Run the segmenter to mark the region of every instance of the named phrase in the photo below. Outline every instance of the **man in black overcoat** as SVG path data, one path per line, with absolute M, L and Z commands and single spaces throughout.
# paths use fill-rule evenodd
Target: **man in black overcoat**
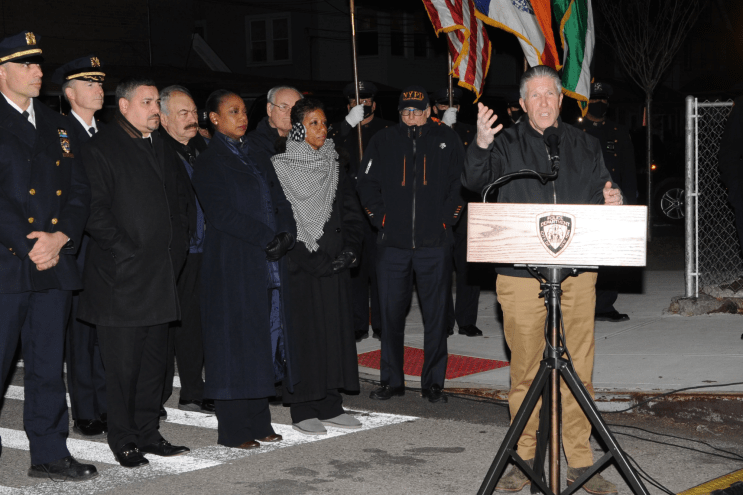
M 36 100 L 40 92 L 42 73 L 39 64 L 42 52 L 33 33 L 26 31 L 0 40 L 0 171 L 0 334 L 0 382 L 5 384 L 20 337 L 24 362 L 24 428 L 29 439 L 31 463 L 28 476 L 79 481 L 98 476 L 95 466 L 77 463 L 67 448 L 68 416 L 63 378 L 64 331 L 69 314 L 72 291 L 83 288 L 75 259 L 89 211 L 90 188 L 80 161 L 78 143 L 72 138 L 68 121 Z
M 180 318 L 180 308 L 176 285 L 178 275 L 185 262 L 188 248 L 188 222 L 185 184 L 178 171 L 178 158 L 174 151 L 164 144 L 157 130 L 159 123 L 159 96 L 153 80 L 126 78 L 120 82 L 116 90 L 118 109 L 114 121 L 83 147 L 83 163 L 91 183 L 91 211 L 87 229 L 92 239 L 87 255 L 84 274 L 85 290 L 81 296 L 78 318 L 96 325 L 106 376 L 108 411 L 108 443 L 119 463 L 130 468 L 147 465 L 143 453 L 165 456 L 179 455 L 188 452 L 189 448 L 170 445 L 158 432 L 160 407 L 166 367 L 168 324 Z
M 106 417 L 107 409 L 105 394 L 105 376 L 95 327 L 76 318 L 80 291 L 74 291 L 72 299 L 72 308 L 66 334 L 66 346 L 67 380 L 73 419 L 73 430 L 80 435 L 93 438 L 104 436 L 107 429 Z M 52 82 L 62 86 L 62 93 L 72 108 L 67 117 L 73 137 L 80 144 L 87 143 L 103 124 L 96 121 L 94 113 L 103 108 L 104 91 L 102 86 L 105 76 L 98 58 L 93 55 L 78 58 L 59 67 L 52 76 Z M 90 238 L 86 233 L 82 239 L 80 248 L 77 254 L 78 271 L 83 272 L 85 256 Z

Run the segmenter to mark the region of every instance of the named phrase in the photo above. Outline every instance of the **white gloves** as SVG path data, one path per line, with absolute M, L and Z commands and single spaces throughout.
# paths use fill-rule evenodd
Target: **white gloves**
M 357 126 L 360 122 L 364 120 L 364 105 L 357 105 L 352 107 L 345 119 L 352 128 Z
M 442 122 L 450 127 L 457 122 L 457 109 L 454 107 L 449 107 L 444 113 L 442 118 Z

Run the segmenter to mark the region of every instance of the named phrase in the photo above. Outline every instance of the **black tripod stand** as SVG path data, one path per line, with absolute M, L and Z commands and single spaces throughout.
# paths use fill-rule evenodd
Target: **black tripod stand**
M 634 493 L 645 495 L 649 493 L 606 425 L 589 394 L 574 370 L 572 363 L 562 357 L 566 352 L 565 342 L 561 339 L 562 317 L 560 310 L 561 283 L 568 277 L 577 275 L 579 267 L 554 266 L 540 267 L 528 265 L 527 269 L 540 283 L 540 297 L 544 297 L 547 308 L 546 328 L 550 331 L 544 333 L 547 343 L 545 354 L 536 376 L 507 433 L 479 490 L 478 495 L 491 495 L 509 459 L 513 459 L 532 482 L 532 494 L 539 490 L 544 494 L 553 495 L 560 493 L 559 467 L 559 404 L 560 396 L 559 385 L 561 376 L 580 405 L 590 422 L 610 450 L 561 494 L 570 495 L 578 489 L 613 457 Z M 543 399 L 537 436 L 537 444 L 533 470 L 515 451 L 518 440 L 541 395 Z M 544 464 L 548 432 L 550 443 L 550 487 L 546 483 L 543 468 Z M 547 274 L 542 275 L 540 268 Z

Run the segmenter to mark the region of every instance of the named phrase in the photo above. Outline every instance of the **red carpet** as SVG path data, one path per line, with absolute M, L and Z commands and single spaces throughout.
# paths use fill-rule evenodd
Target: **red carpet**
M 446 379 L 451 379 L 509 366 L 509 362 L 494 360 L 484 359 L 453 354 L 449 354 L 446 375 Z M 423 349 L 404 346 L 404 372 L 406 375 L 421 376 L 424 358 Z M 358 361 L 361 366 L 376 369 L 380 369 L 380 364 L 381 350 L 358 354 Z

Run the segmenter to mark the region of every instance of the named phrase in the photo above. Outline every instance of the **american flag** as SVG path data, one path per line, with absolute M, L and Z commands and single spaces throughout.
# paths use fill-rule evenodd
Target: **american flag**
M 481 95 L 483 83 L 489 67 L 491 52 L 491 44 L 486 32 L 485 25 L 475 15 L 476 10 L 472 0 L 422 0 L 438 37 L 442 31 L 448 35 L 448 43 L 453 62 L 452 75 L 459 79 L 458 85 L 474 91 L 478 99 Z

